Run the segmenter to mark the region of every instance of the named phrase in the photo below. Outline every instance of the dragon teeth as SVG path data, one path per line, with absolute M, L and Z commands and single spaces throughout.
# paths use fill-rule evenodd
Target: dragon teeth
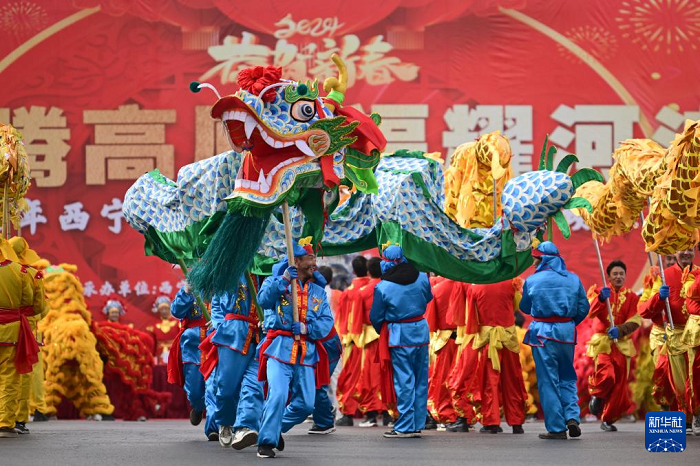
M 306 142 L 302 140 L 296 140 L 295 143 L 296 147 L 304 154 L 310 157 L 316 157 L 316 155 L 310 148 Z
M 253 132 L 257 126 L 257 122 L 255 120 L 252 116 L 249 116 L 245 121 L 245 125 L 244 127 L 247 140 L 248 138 L 249 140 Z

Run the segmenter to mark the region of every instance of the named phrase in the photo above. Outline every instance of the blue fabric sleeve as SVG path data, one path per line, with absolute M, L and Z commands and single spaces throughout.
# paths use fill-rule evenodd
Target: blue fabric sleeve
M 523 287 L 521 300 L 519 306 L 520 310 L 524 313 L 529 315 L 531 312 L 532 301 L 529 295 L 527 279 L 524 283 Z
M 586 292 L 583 286 L 579 280 L 579 288 L 577 296 L 577 313 L 574 319 L 576 325 L 578 325 L 585 319 L 589 312 L 590 308 L 590 304 L 587 298 Z
M 309 337 L 314 340 L 319 340 L 325 338 L 330 332 L 334 324 L 334 320 L 327 300 L 325 294 L 325 290 L 321 289 L 318 295 L 322 296 L 322 301 L 319 312 L 307 311 L 307 333 Z
M 195 300 L 194 295 L 186 292 L 185 291 L 183 286 L 178 292 L 175 297 L 171 305 L 171 312 L 172 316 L 178 319 L 183 319 L 188 318 L 191 311 L 194 305 Z
M 266 310 L 275 308 L 277 302 L 285 290 L 288 284 L 287 280 L 282 277 L 268 277 L 263 283 L 263 284 L 257 295 L 258 302 L 261 307 Z
M 384 302 L 383 297 L 380 286 L 376 286 L 374 292 L 373 299 L 373 303 L 370 312 L 370 321 L 376 332 L 380 333 L 382 325 L 386 318 L 386 306 Z

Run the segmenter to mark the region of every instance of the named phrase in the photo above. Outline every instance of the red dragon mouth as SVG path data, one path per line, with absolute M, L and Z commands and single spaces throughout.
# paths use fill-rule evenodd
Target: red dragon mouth
M 309 162 L 319 157 L 324 153 L 316 154 L 309 146 L 306 140 L 315 134 L 324 133 L 319 130 L 311 130 L 288 136 L 277 133 L 262 122 L 256 114 L 245 103 L 235 96 L 228 96 L 219 100 L 212 109 L 212 117 L 219 119 L 226 125 L 232 147 L 237 152 L 246 154 L 235 182 L 235 189 L 257 191 L 263 194 L 267 194 L 283 170 L 289 167 Z

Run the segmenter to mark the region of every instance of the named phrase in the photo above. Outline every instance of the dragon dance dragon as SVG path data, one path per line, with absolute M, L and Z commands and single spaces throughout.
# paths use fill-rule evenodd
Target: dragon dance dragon
M 236 286 L 237 277 L 247 269 L 259 274 L 270 274 L 271 265 L 286 254 L 284 227 L 280 212 L 283 201 L 289 203 L 293 237 L 311 236 L 320 254 L 339 255 L 367 250 L 388 242 L 401 245 L 408 259 L 420 268 L 452 279 L 475 283 L 498 282 L 518 275 L 531 264 L 532 239 L 554 222 L 567 238 L 570 230 L 561 210 L 567 208 L 591 209 L 588 201 L 573 194 L 586 181 L 603 181 L 600 173 L 586 168 L 569 177 L 566 173 L 577 158 L 569 154 L 553 169 L 555 148 L 543 149 L 539 170 L 510 179 L 508 165 L 510 150 L 507 139 L 497 134 L 484 137 L 473 147 L 502 188 L 500 203 L 501 217 L 475 223 L 468 220 L 478 209 L 471 205 L 470 215 L 454 216 L 462 200 L 485 188 L 488 178 L 480 177 L 481 186 L 464 193 L 458 185 L 471 182 L 481 171 L 468 164 L 448 173 L 448 195 L 446 201 L 443 164 L 421 152 L 401 150 L 391 154 L 381 154 L 386 142 L 379 129 L 380 115 L 367 116 L 342 104 L 347 90 L 347 74 L 341 58 L 333 56 L 339 77 L 327 78 L 323 85 L 324 98 L 317 81 L 298 82 L 281 78 L 281 69 L 272 67 L 243 70 L 238 77 L 239 89 L 233 94 L 218 98 L 211 109 L 211 117 L 220 121 L 233 150 L 180 168 L 176 182 L 168 179 L 155 170 L 140 177 L 125 195 L 123 210 L 126 221 L 145 236 L 145 251 L 169 262 L 193 266 L 189 279 L 205 298 Z M 190 89 L 213 88 L 210 84 L 194 82 Z M 351 193 L 340 202 L 340 190 Z

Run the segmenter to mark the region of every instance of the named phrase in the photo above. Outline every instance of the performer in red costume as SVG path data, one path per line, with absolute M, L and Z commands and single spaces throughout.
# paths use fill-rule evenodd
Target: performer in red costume
M 147 331 L 152 334 L 154 341 L 154 355 L 156 359 L 156 364 L 167 364 L 171 345 L 173 341 L 179 332 L 179 321 L 171 316 L 171 299 L 167 296 L 159 296 L 155 301 L 153 307 L 152 312 L 158 315 L 160 321 L 153 326 L 147 327 Z
M 366 285 L 355 295 L 352 312 L 352 324 L 350 328 L 350 333 L 358 336 L 358 347 L 362 348 L 361 369 L 355 397 L 359 404 L 359 410 L 367 416 L 364 421 L 360 423 L 360 427 L 372 427 L 377 426 L 377 418 L 379 413 L 383 413 L 383 424 L 388 425 L 391 420 L 386 410 L 386 406 L 382 401 L 380 393 L 381 371 L 379 360 L 377 356 L 379 349 L 379 335 L 372 326 L 369 317 L 373 301 L 375 287 L 381 280 L 381 259 L 374 257 L 367 262 L 370 279 Z
M 470 387 L 466 385 L 470 379 L 471 374 L 475 371 L 478 360 L 478 352 L 471 350 L 471 337 L 465 336 L 467 310 L 469 289 L 472 285 L 468 283 L 459 282 L 454 285 L 450 300 L 447 320 L 453 322 L 457 328 L 457 337 L 455 341 L 458 350 L 453 369 L 446 383 L 451 394 L 453 406 L 459 418 L 454 423 L 446 425 L 446 430 L 450 432 L 468 432 L 469 426 L 477 423 L 476 414 L 473 404 L 473 394 Z
M 498 283 L 483 285 L 471 285 L 468 295 L 466 333 L 472 341 L 469 349 L 478 353 L 478 360 L 476 368 L 467 386 L 472 386 L 474 404 L 477 408 L 477 415 L 483 426 L 479 432 L 496 434 L 503 431 L 500 427 L 500 410 L 502 406 L 506 421 L 512 428 L 513 434 L 522 434 L 527 396 L 523 379 L 519 356 L 520 346 L 516 330 L 514 309 L 518 309 L 523 281 L 517 278 Z
M 452 425 L 457 422 L 459 416 L 452 403 L 452 395 L 445 382 L 449 377 L 454 367 L 458 350 L 456 342 L 457 334 L 457 325 L 451 320 L 450 305 L 450 298 L 458 282 L 441 277 L 437 277 L 431 282 L 432 288 L 433 300 L 428 303 L 425 316 L 432 336 L 431 351 L 435 358 L 430 370 L 430 376 L 428 388 L 428 408 L 433 419 L 439 423 Z M 462 419 L 460 431 L 468 432 L 468 425 Z
M 356 345 L 359 335 L 354 335 L 350 332 L 352 308 L 359 290 L 369 282 L 367 274 L 367 259 L 362 256 L 356 256 L 351 263 L 355 276 L 351 285 L 341 294 L 337 310 L 335 314 L 335 325 L 343 347 L 343 359 L 342 370 L 338 378 L 336 393 L 342 417 L 336 422 L 336 426 L 352 426 L 354 416 L 358 410 L 359 404 L 354 396 L 360 376 L 362 356 L 362 349 Z
M 691 410 L 690 401 L 686 392 L 686 386 L 688 379 L 688 347 L 681 342 L 682 337 L 688 317 L 685 296 L 684 271 L 688 287 L 693 283 L 693 272 L 698 268 L 692 263 L 695 255 L 695 250 L 684 250 L 676 253 L 676 264 L 665 269 L 666 286 L 661 285 L 660 277 L 656 278 L 650 297 L 646 301 L 644 296 L 640 300 L 639 313 L 642 317 L 651 319 L 656 325 L 662 324 L 666 314 L 665 299 L 669 300 L 674 329 L 666 326 L 664 348 L 658 358 L 653 378 L 654 382 L 654 398 L 658 404 L 668 408 L 680 410 L 686 413 L 687 419 L 691 419 Z
M 691 278 L 693 283 L 685 289 L 686 301 L 686 306 L 689 316 L 686 326 L 682 335 L 682 343 L 688 347 L 688 360 L 689 382 L 688 392 L 690 399 L 690 408 L 693 414 L 692 427 L 692 431 L 695 436 L 700 436 L 700 269 L 696 269 L 691 272 L 688 268 L 682 280 L 687 284 Z
M 629 395 L 629 370 L 631 358 L 636 355 L 636 349 L 630 336 L 641 325 L 641 318 L 637 313 L 639 298 L 632 290 L 624 287 L 626 276 L 626 265 L 621 261 L 613 261 L 606 268 L 609 285 L 599 290 L 593 287 L 589 291 L 589 301 L 591 305 L 588 318 L 592 320 L 594 334 L 587 344 L 587 355 L 595 360 L 595 371 L 589 380 L 591 398 L 588 411 L 602 419 L 601 429 L 608 432 L 618 431 L 613 424 L 629 411 L 633 405 Z M 615 325 L 611 328 L 606 301 L 610 304 Z

